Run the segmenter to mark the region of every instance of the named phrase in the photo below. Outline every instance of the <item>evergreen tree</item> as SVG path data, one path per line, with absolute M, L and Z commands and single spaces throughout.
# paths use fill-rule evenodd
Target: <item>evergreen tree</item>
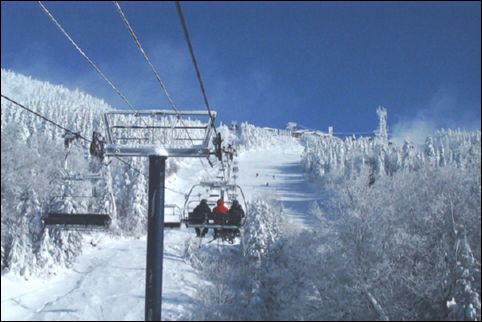
M 28 188 L 22 192 L 16 211 L 17 215 L 15 223 L 15 232 L 13 236 L 12 247 L 11 245 L 8 261 L 10 270 L 18 273 L 27 277 L 31 274 L 36 263 L 36 259 L 34 255 L 34 248 L 36 247 L 34 238 L 36 235 L 41 216 L 41 210 L 36 193 L 30 188 Z

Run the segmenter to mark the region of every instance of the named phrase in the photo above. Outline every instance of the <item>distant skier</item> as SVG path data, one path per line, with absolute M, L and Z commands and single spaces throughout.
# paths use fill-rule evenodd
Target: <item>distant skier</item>
M 269 182 L 266 182 L 266 187 L 270 186 L 269 185 Z
M 273 180 L 275 180 L 275 175 L 273 175 Z
M 256 178 L 259 177 L 259 173 L 256 173 Z

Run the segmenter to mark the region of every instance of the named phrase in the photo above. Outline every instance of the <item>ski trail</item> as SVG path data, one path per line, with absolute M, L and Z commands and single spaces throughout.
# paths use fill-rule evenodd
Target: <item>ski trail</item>
M 2 276 L 2 305 L 9 302 L 14 303 L 15 309 L 2 310 L 2 320 L 124 320 L 144 320 L 145 289 L 146 237 L 138 239 L 115 239 L 105 238 L 94 248 L 87 244 L 82 255 L 77 258 L 72 268 L 68 270 L 63 270 L 56 276 L 33 278 L 26 280 L 12 276 Z M 184 259 L 185 243 L 190 241 L 195 234 L 191 231 L 183 228 L 176 230 L 166 229 L 164 236 L 163 301 L 162 308 L 162 320 L 180 320 L 194 309 L 196 290 L 202 288 L 205 284 L 198 274 Z M 188 162 L 180 161 L 183 165 L 177 175 L 166 180 L 167 185 L 179 191 L 185 191 L 205 174 L 199 162 Z M 166 190 L 166 203 L 174 203 L 183 206 L 184 196 Z
M 35 301 L 26 294 L 1 301 L 16 303 L 22 310 L 20 315 L 14 315 L 15 312 L 2 312 L 2 320 L 37 320 L 41 321 L 50 320 L 140 320 L 144 320 L 145 285 L 146 238 L 137 239 L 104 241 L 96 249 L 90 249 L 78 258 L 72 270 L 56 281 L 54 286 L 50 287 L 47 282 L 42 288 L 35 289 Z M 186 312 L 190 312 L 195 303 L 195 293 L 204 283 L 190 265 L 184 262 L 183 255 L 185 241 L 191 238 L 191 232 L 184 229 L 179 231 L 167 230 L 165 236 L 163 284 L 163 320 L 180 320 Z M 18 281 L 28 287 L 29 281 Z
M 27 281 L 13 276 L 2 276 L 2 305 L 10 303 L 8 311 L 2 310 L 2 320 L 144 320 L 145 288 L 146 238 L 112 239 L 107 237 L 95 247 L 86 246 L 83 255 L 79 256 L 71 269 L 59 271 L 58 276 L 33 278 Z M 238 182 L 243 189 L 248 199 L 258 196 L 267 196 L 282 203 L 284 207 L 283 213 L 294 226 L 303 229 L 308 229 L 314 219 L 309 213 L 310 204 L 318 200 L 316 189 L 305 180 L 301 160 L 303 148 L 299 143 L 282 148 L 278 147 L 267 150 L 243 152 L 238 160 L 240 170 Z M 193 313 L 197 303 L 196 292 L 204 287 L 208 281 L 203 280 L 194 268 L 184 261 L 185 244 L 194 238 L 194 231 L 183 228 L 176 230 L 166 229 L 164 243 L 163 302 L 163 320 L 180 320 Z M 188 163 L 180 160 L 180 170 L 177 175 L 168 179 L 166 185 L 179 191 L 188 191 L 191 185 L 198 182 L 205 174 L 199 162 Z M 166 203 L 184 204 L 184 195 L 166 190 Z
M 292 224 L 302 229 L 308 229 L 316 219 L 310 214 L 309 210 L 312 203 L 320 201 L 320 191 L 306 179 L 301 161 L 301 155 L 303 151 L 303 146 L 299 143 L 281 147 L 278 146 L 268 150 L 248 151 L 241 154 L 239 158 L 239 177 L 238 182 L 245 192 L 248 199 L 252 199 L 257 195 L 263 197 L 271 198 L 282 203 L 284 208 L 284 213 Z

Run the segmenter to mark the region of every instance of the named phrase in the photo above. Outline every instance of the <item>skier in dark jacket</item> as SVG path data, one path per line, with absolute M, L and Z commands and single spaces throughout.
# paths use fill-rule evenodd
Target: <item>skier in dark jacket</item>
M 204 224 L 211 213 L 211 210 L 208 204 L 206 199 L 202 199 L 199 205 L 195 207 L 189 219 L 189 223 L 194 224 Z M 201 232 L 201 228 L 195 228 L 197 238 L 198 237 L 203 237 L 207 234 L 208 230 L 208 228 L 203 228 Z
M 237 200 L 233 200 L 231 207 L 229 210 L 228 214 L 227 225 L 231 225 L 240 226 L 242 220 L 245 216 L 244 210 L 243 210 L 241 206 Z M 240 233 L 239 229 L 232 229 L 230 232 L 231 236 L 232 235 L 231 239 L 234 239 L 235 236 L 239 236 L 241 234 Z
M 227 224 L 230 225 L 234 225 L 238 226 L 241 224 L 241 220 L 245 217 L 245 215 L 244 211 L 241 206 L 237 200 L 233 200 L 231 207 L 229 210 L 228 215 Z

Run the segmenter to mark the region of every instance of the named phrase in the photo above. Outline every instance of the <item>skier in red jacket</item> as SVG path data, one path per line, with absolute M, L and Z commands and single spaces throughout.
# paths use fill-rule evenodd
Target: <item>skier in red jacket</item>
M 217 208 L 216 206 L 213 210 L 213 213 L 225 215 L 227 215 L 228 211 L 228 207 L 227 209 L 224 204 L 224 200 L 225 199 L 221 198 L 217 201 Z M 220 221 L 214 223 L 218 224 L 223 224 L 223 222 L 218 222 Z
M 228 208 L 225 207 L 223 198 L 220 198 L 217 202 L 217 208 L 216 206 L 213 210 L 213 214 L 222 215 L 227 216 L 228 212 Z M 224 220 L 214 220 L 214 223 L 217 224 L 222 225 L 224 224 Z M 216 239 L 218 236 L 218 229 L 214 228 L 214 238 Z

